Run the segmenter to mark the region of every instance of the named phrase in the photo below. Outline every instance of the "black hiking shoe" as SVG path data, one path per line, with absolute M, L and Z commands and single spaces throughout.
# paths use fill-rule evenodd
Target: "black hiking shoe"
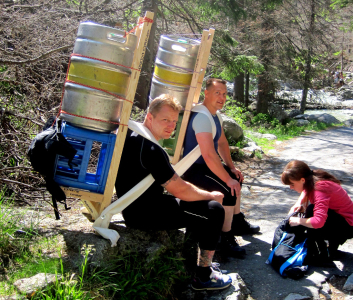
M 221 254 L 221 255 L 233 257 L 238 258 L 243 258 L 246 254 L 246 250 L 241 247 L 240 246 L 237 241 L 232 232 L 231 230 L 230 232 L 226 232 L 226 233 L 222 232 L 221 236 L 221 240 L 219 246 L 219 250 Z
M 243 213 L 238 213 L 240 214 L 233 215 L 233 219 L 231 227 L 234 235 L 239 236 L 249 234 L 255 234 L 259 232 L 260 231 L 260 227 L 257 225 L 253 225 L 249 223 L 249 222 L 245 220 L 245 217 Z

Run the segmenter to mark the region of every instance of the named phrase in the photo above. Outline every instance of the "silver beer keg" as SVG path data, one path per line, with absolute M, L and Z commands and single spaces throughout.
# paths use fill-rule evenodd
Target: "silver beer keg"
M 119 122 L 123 100 L 113 96 L 116 95 L 122 98 L 126 98 L 127 89 L 132 69 L 126 68 L 131 66 L 135 49 L 137 42 L 137 36 L 130 34 L 124 37 L 125 31 L 89 22 L 82 22 L 79 26 L 76 40 L 67 79 L 63 100 L 61 118 L 76 126 L 97 131 L 110 131 L 114 130 L 119 126 L 116 124 L 92 120 L 93 119 L 114 122 Z M 83 118 L 77 116 L 83 116 Z
M 174 36 L 168 36 L 162 35 L 160 41 L 155 63 L 155 67 L 152 82 L 150 94 L 150 101 L 162 94 L 171 94 L 178 100 L 181 105 L 185 107 L 189 91 L 195 65 L 200 44 L 200 41 L 182 37 Z

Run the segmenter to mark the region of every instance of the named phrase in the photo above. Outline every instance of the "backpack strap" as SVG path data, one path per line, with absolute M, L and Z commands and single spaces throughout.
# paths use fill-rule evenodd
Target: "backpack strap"
M 284 271 L 287 267 L 288 267 L 292 265 L 298 258 L 301 255 L 308 250 L 306 248 L 305 246 L 306 240 L 305 241 L 297 245 L 295 248 L 297 250 L 296 254 L 289 258 L 286 262 L 282 264 L 279 271 L 282 276 Z

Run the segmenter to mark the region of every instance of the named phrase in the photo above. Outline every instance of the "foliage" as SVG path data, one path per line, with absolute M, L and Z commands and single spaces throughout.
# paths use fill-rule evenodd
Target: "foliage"
M 234 78 L 235 77 L 241 73 L 248 72 L 253 74 L 256 75 L 264 71 L 264 67 L 260 62 L 256 56 L 236 55 L 233 60 L 229 62 L 228 63 L 219 76 L 227 80 L 233 80 Z

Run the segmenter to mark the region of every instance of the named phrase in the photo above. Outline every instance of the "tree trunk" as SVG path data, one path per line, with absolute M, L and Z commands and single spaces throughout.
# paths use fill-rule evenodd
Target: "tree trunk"
M 245 94 L 244 105 L 246 109 L 249 105 L 249 93 L 250 77 L 250 73 L 248 72 L 246 72 L 246 76 L 245 80 L 246 78 L 245 87 Z
M 154 43 L 156 27 L 157 19 L 157 0 L 144 0 L 143 2 L 142 15 L 144 15 L 146 11 L 150 11 L 155 13 L 154 16 L 154 21 L 152 25 L 144 59 L 138 84 L 136 91 L 135 100 L 135 105 L 142 109 L 147 109 L 149 101 L 148 97 L 152 78 L 153 70 L 153 66 L 155 55 L 155 41 Z
M 234 78 L 234 82 L 233 99 L 240 103 L 244 104 L 244 73 L 240 73 L 239 75 Z
M 264 72 L 258 76 L 258 92 L 257 99 L 256 112 L 258 113 L 262 113 L 267 114 L 268 112 L 268 94 L 267 94 L 269 89 L 268 88 L 268 83 L 265 77 L 266 77 L 266 73 Z
M 310 23 L 308 37 L 309 37 L 308 50 L 306 59 L 305 63 L 306 63 L 304 79 L 304 86 L 302 94 L 302 98 L 300 108 L 301 113 L 304 113 L 306 106 L 307 96 L 311 81 L 311 66 L 313 51 L 313 36 L 315 28 L 315 0 L 311 0 L 311 8 Z

